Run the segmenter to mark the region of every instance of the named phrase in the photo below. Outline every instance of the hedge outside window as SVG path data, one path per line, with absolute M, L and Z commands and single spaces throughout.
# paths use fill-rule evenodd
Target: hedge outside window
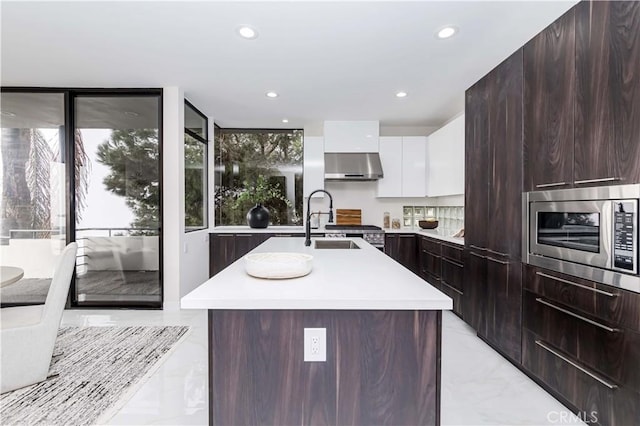
M 303 131 L 299 129 L 216 129 L 215 142 L 215 217 L 216 225 L 247 225 L 246 217 L 249 210 L 257 204 L 261 204 L 270 211 L 270 225 L 302 225 L 303 183 Z
M 185 231 L 190 231 L 208 228 L 207 207 L 207 137 L 208 133 L 207 124 L 207 118 L 186 100 L 184 113 L 185 127 L 184 152 L 185 176 Z

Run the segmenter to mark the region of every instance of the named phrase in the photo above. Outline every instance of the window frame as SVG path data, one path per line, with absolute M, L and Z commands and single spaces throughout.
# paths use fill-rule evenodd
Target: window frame
M 204 173 L 203 180 L 204 184 L 203 193 L 203 205 L 204 209 L 203 214 L 203 225 L 200 227 L 190 226 L 189 228 L 186 224 L 186 204 L 185 207 L 185 215 L 184 232 L 187 233 L 205 230 L 209 228 L 209 196 L 208 192 L 209 188 L 209 160 L 209 118 L 204 114 L 190 102 L 185 98 L 184 100 L 185 108 L 187 107 L 204 119 L 205 124 L 204 129 L 204 137 L 188 129 L 186 125 L 186 118 L 185 116 L 184 130 L 185 134 L 204 145 Z M 184 163 L 185 173 L 185 180 L 186 178 L 186 162 Z M 183 141 L 183 146 L 186 146 L 186 137 Z M 185 187 L 185 197 L 186 195 L 186 185 Z

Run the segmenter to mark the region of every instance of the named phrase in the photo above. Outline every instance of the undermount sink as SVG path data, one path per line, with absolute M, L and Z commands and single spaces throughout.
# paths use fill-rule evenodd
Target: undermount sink
M 314 240 L 314 248 L 319 249 L 360 249 L 360 247 L 356 245 L 353 241 L 349 240 Z

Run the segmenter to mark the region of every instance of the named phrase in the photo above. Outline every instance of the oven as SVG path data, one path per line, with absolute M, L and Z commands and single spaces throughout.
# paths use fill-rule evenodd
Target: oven
M 609 284 L 640 291 L 638 244 L 640 185 L 618 185 L 618 186 L 583 188 L 530 192 L 523 195 L 523 262 Z
M 371 225 L 335 225 L 327 224 L 325 227 L 325 236 L 331 238 L 361 238 L 373 246 L 384 252 L 385 232 L 379 227 Z

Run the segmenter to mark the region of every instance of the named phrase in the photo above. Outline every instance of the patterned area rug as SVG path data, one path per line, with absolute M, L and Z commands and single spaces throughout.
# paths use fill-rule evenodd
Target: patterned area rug
M 185 335 L 190 327 L 184 326 L 142 326 L 138 327 L 63 327 L 59 331 L 54 354 L 62 354 L 53 358 L 49 373 L 59 375 L 43 382 L 0 395 L 0 425 L 88 425 L 107 420 L 105 414 L 113 415 L 112 408 L 126 396 L 131 396 L 130 390 L 136 382 L 150 375 L 160 365 L 160 361 Z

